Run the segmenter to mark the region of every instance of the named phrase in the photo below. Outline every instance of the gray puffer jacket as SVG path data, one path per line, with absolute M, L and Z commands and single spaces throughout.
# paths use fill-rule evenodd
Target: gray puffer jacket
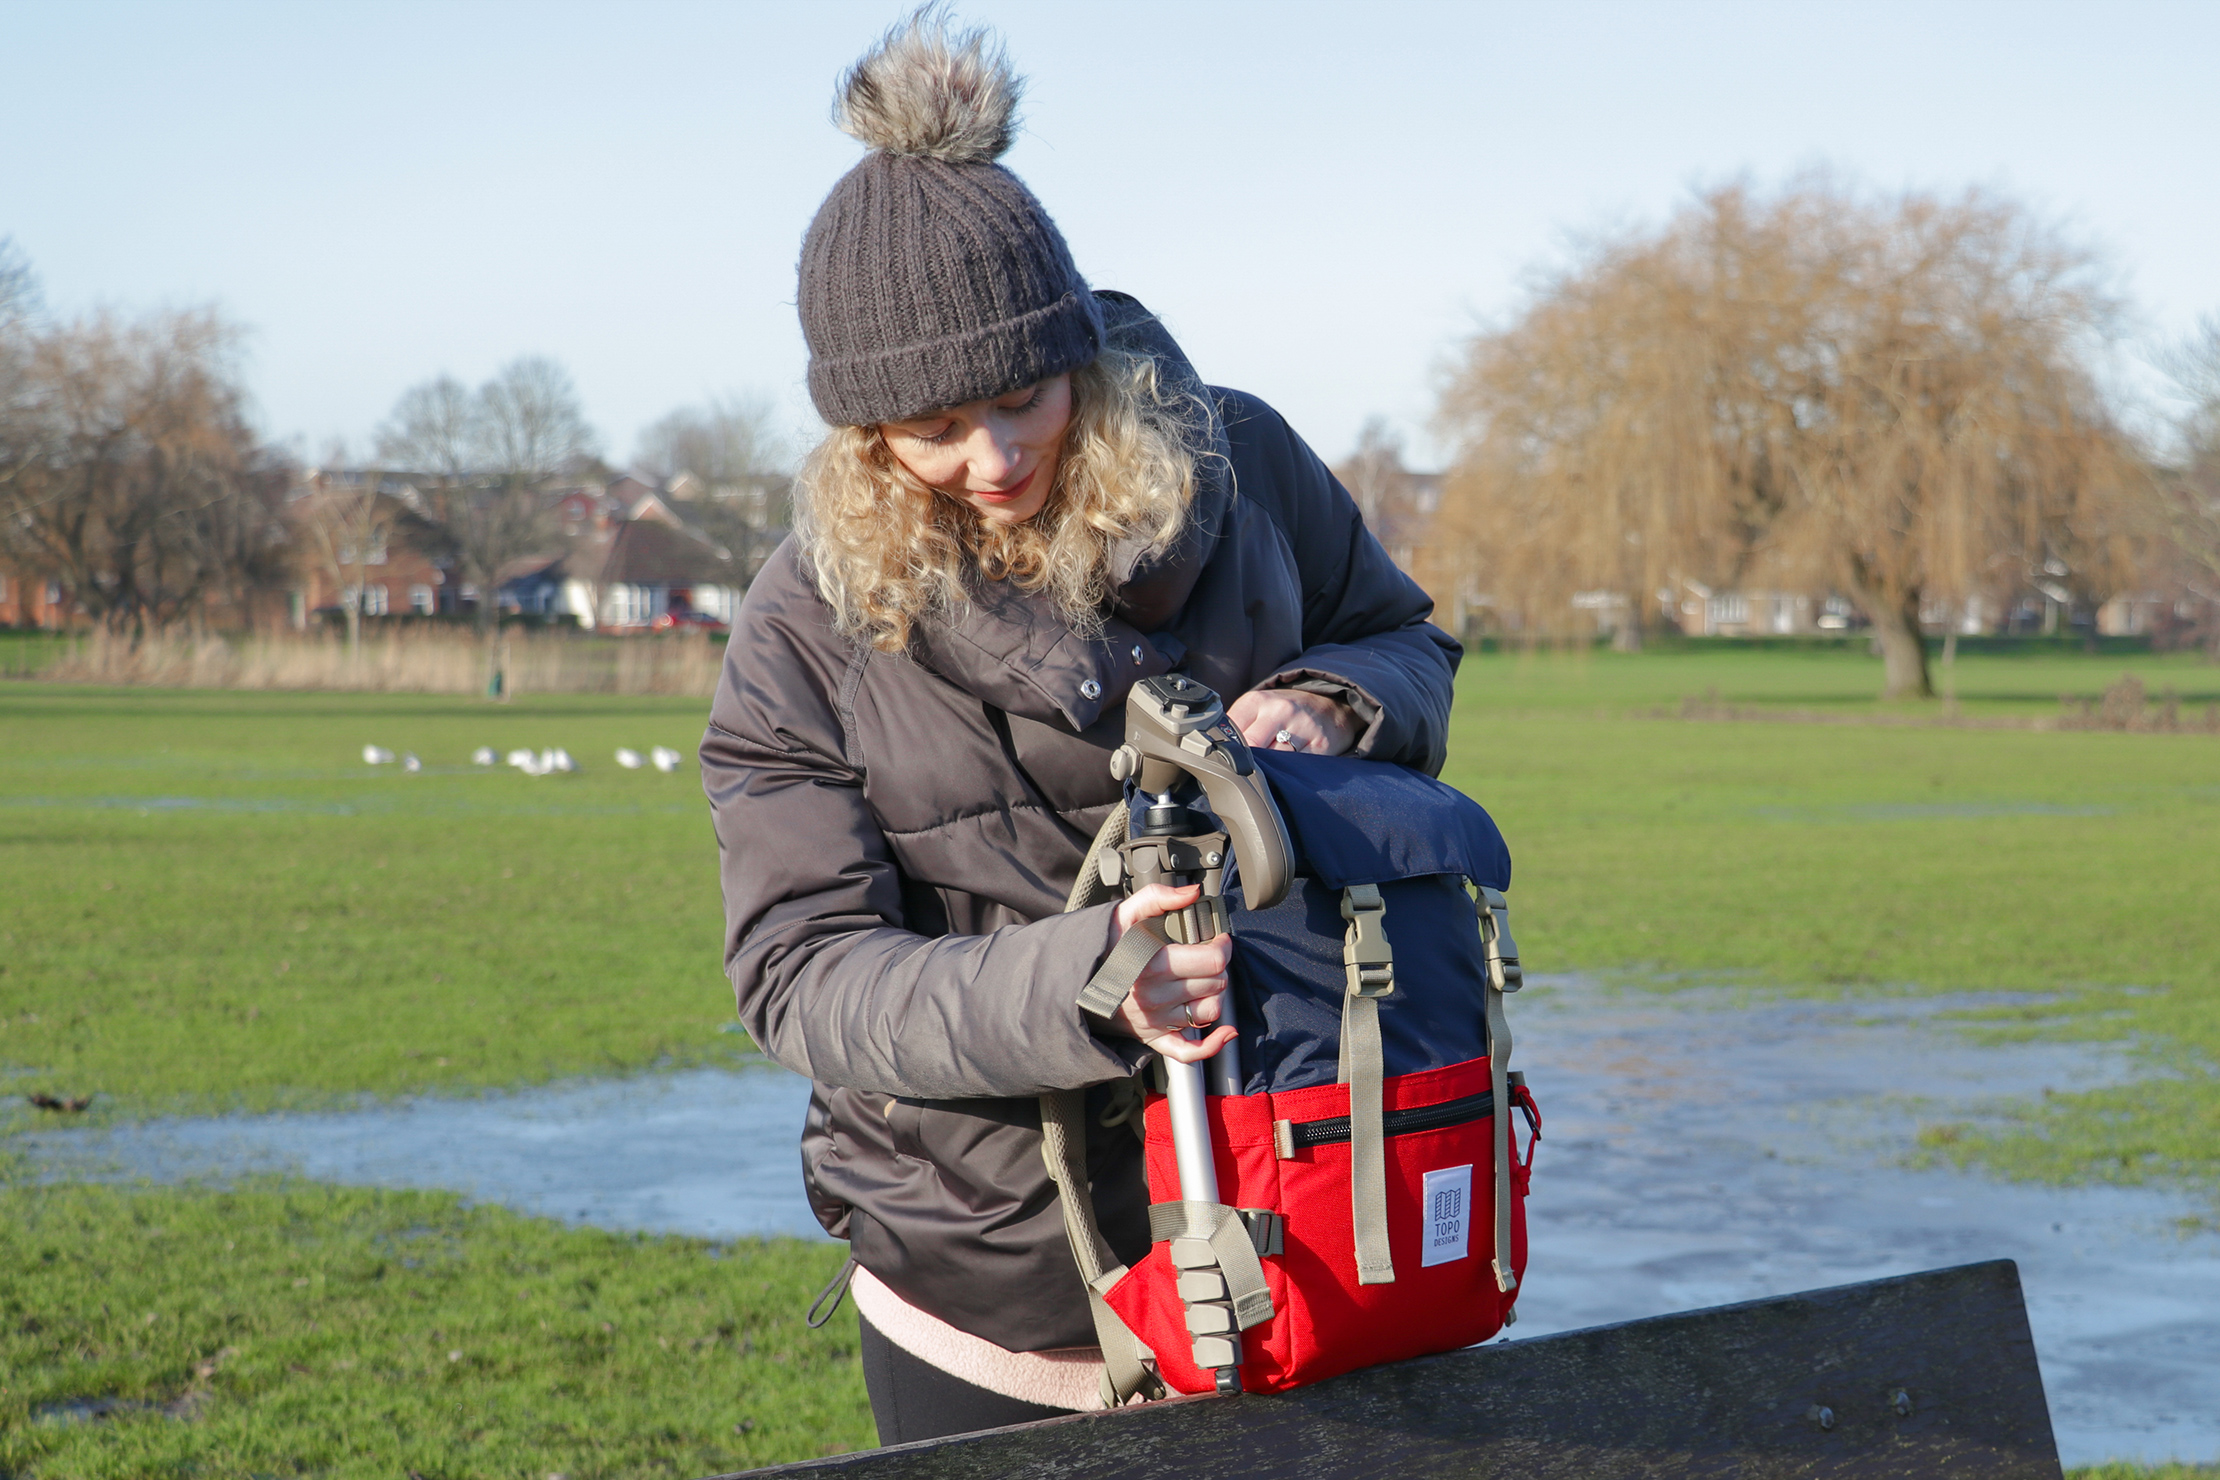
M 1147 1057 L 1136 1041 L 1097 1034 L 1074 1000 L 1110 946 L 1110 906 L 1060 913 L 1091 838 L 1119 793 L 1108 769 L 1131 683 L 1179 667 L 1228 697 L 1256 688 L 1304 687 L 1347 702 L 1363 725 L 1355 753 L 1439 771 L 1459 647 L 1426 621 L 1432 607 L 1366 529 L 1350 497 L 1280 417 L 1253 397 L 1213 388 L 1215 457 L 1206 459 L 1189 532 L 1170 552 L 1119 551 L 1114 612 L 1099 637 L 1080 638 L 1040 599 L 993 585 L 954 619 L 919 626 L 907 655 L 887 656 L 842 640 L 794 542 L 782 546 L 749 591 L 735 624 L 700 758 L 716 829 L 727 918 L 726 963 L 743 1023 L 766 1053 L 817 1084 L 801 1148 L 810 1197 L 823 1226 L 908 1302 L 1013 1351 L 1092 1345 L 1094 1329 L 1039 1148 L 1038 1094 L 1087 1087 L 1096 1106 Z M 1129 1263 L 1147 1251 L 1146 1191 L 1136 1137 L 1090 1113 L 1089 1160 L 1098 1210 L 1111 1246 Z M 1102 294 L 1115 342 L 1152 352 L 1171 378 L 1194 383 L 1184 356 L 1131 298 Z

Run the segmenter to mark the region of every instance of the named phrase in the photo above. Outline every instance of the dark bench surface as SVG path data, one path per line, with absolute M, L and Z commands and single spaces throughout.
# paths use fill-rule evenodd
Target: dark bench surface
M 1011 1477 L 1044 1480 L 1235 1480 L 1239 1477 L 1593 1477 L 2024 1477 L 2054 1480 L 2061 1474 L 2015 1264 L 1995 1261 L 1482 1347 L 1349 1374 L 1287 1395 L 1183 1399 L 748 1472 L 752 1475 L 835 1475 L 870 1480 Z

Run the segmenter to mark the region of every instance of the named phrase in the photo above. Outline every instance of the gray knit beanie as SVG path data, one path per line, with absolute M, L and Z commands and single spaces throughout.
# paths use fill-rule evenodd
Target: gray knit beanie
M 1085 365 L 1098 355 L 1104 333 L 1101 312 L 1052 220 L 1026 186 L 995 161 L 1010 147 L 1022 84 L 983 30 L 950 36 L 936 6 L 890 31 L 842 80 L 836 122 L 873 151 L 836 183 L 804 236 L 798 306 L 810 354 L 809 385 L 818 412 L 834 425 L 870 425 L 998 395 Z

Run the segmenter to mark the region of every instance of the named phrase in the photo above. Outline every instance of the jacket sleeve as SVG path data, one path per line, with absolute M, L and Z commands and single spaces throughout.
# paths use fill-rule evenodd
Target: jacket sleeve
M 829 1085 L 932 1099 L 1032 1095 L 1104 1082 L 1130 1074 L 1143 1055 L 1138 1042 L 1095 1037 L 1075 998 L 1108 949 L 1109 905 L 971 936 L 928 937 L 905 928 L 899 868 L 864 796 L 864 776 L 850 764 L 839 708 L 851 656 L 824 628 L 822 608 L 777 578 L 758 581 L 736 622 L 700 758 L 718 844 L 726 918 L 725 961 L 742 1022 L 761 1048 L 789 1069 Z
M 1304 652 L 1257 685 L 1319 691 L 1352 707 L 1363 726 L 1352 755 L 1409 765 L 1436 776 L 1446 760 L 1448 719 L 1462 646 L 1430 621 L 1433 602 L 1392 560 L 1364 522 L 1355 502 L 1317 456 L 1270 406 L 1237 393 L 1220 392 L 1243 494 L 1265 505 L 1292 547 L 1302 587 Z

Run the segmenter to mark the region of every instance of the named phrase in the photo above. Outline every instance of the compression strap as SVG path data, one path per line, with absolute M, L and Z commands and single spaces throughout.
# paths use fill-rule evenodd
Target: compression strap
M 1349 1087 L 1352 1209 L 1355 1260 L 1360 1284 L 1385 1284 L 1396 1280 L 1388 1236 L 1385 1133 L 1383 1123 L 1384 1053 L 1378 1014 L 1379 999 L 1394 990 L 1393 955 L 1384 924 L 1385 906 L 1377 885 L 1359 883 L 1343 890 L 1341 912 L 1348 925 L 1344 946 L 1346 989 L 1337 1078 Z

